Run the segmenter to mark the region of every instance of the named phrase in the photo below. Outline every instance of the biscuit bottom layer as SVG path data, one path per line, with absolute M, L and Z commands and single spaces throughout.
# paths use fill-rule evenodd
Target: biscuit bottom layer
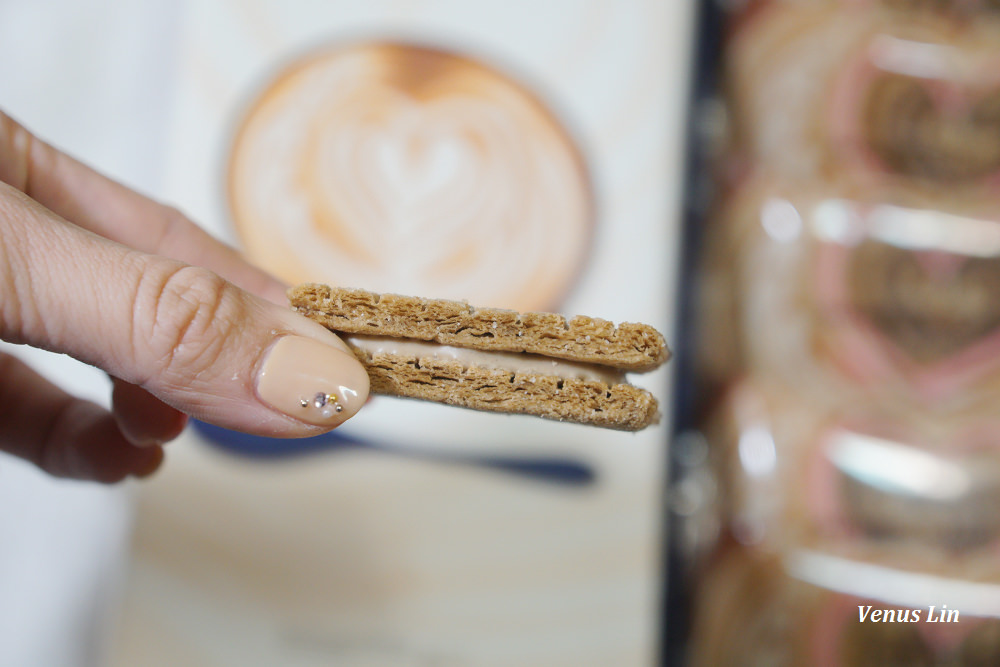
M 493 370 L 502 370 L 517 374 L 528 374 L 552 376 L 563 379 L 573 379 L 603 382 L 610 386 L 625 383 L 625 374 L 620 370 L 599 365 L 555 359 L 536 354 L 508 352 L 491 352 L 451 346 L 429 342 L 378 336 L 340 335 L 350 346 L 362 350 L 370 356 L 387 354 L 442 361 L 454 361 L 466 368 L 475 367 Z
M 371 393 L 432 401 L 454 406 L 501 413 L 533 415 L 549 419 L 631 431 L 642 429 L 658 420 L 657 402 L 649 392 L 622 381 L 622 372 L 575 362 L 565 362 L 530 354 L 484 352 L 423 342 L 373 337 L 343 336 L 369 373 Z M 557 369 L 563 373 L 563 378 L 553 372 Z

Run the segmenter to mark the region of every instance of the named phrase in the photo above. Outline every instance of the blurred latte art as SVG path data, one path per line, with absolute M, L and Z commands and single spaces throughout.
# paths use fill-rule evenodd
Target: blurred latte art
M 553 308 L 571 287 L 589 248 L 593 212 L 592 195 L 580 155 L 565 130 L 539 101 L 505 76 L 463 57 L 427 48 L 397 44 L 371 43 L 310 55 L 279 75 L 253 103 L 236 136 L 229 162 L 229 202 L 237 231 L 250 258 L 290 283 L 312 281 L 384 291 L 473 300 L 481 304 L 524 310 Z

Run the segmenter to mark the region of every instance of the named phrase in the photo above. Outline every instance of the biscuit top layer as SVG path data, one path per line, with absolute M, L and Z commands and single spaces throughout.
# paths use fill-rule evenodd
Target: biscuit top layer
M 549 313 L 518 313 L 514 311 L 472 307 L 462 302 L 373 293 L 364 290 L 337 288 L 316 284 L 302 284 L 289 290 L 288 297 L 296 310 L 336 332 L 394 337 L 436 342 L 445 345 L 495 352 L 525 352 L 554 358 L 612 367 L 626 371 L 644 372 L 654 369 L 667 360 L 669 354 L 662 335 L 647 324 L 623 323 L 617 326 L 605 320 L 578 316 L 567 321 L 563 316 Z
M 342 338 L 352 347 L 359 349 L 371 356 L 383 354 L 411 357 L 419 360 L 428 359 L 457 361 L 465 367 L 475 367 L 508 371 L 518 374 L 553 376 L 564 379 L 575 379 L 597 381 L 613 386 L 625 382 L 624 372 L 604 366 L 556 359 L 533 354 L 502 352 L 490 352 L 444 345 L 429 342 L 377 336 L 346 335 Z

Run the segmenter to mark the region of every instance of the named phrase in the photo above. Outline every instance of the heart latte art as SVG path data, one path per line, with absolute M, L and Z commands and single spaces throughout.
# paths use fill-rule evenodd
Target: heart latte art
M 592 214 L 591 190 L 578 151 L 550 112 L 522 88 L 496 72 L 465 58 L 435 50 L 396 44 L 368 44 L 317 54 L 287 69 L 256 99 L 236 137 L 229 164 L 230 205 L 237 231 L 250 257 L 290 283 L 311 281 L 383 291 L 428 294 L 523 310 L 553 307 L 572 284 L 588 249 Z

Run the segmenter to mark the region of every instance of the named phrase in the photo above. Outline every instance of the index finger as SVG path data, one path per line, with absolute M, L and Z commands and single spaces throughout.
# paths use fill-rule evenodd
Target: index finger
M 63 218 L 83 228 L 145 253 L 161 255 L 212 270 L 243 289 L 282 305 L 286 303 L 285 286 L 272 276 L 246 262 L 236 250 L 211 236 L 174 208 L 158 203 L 99 173 L 42 141 L 4 113 L 0 111 L 0 180 L 18 189 Z

